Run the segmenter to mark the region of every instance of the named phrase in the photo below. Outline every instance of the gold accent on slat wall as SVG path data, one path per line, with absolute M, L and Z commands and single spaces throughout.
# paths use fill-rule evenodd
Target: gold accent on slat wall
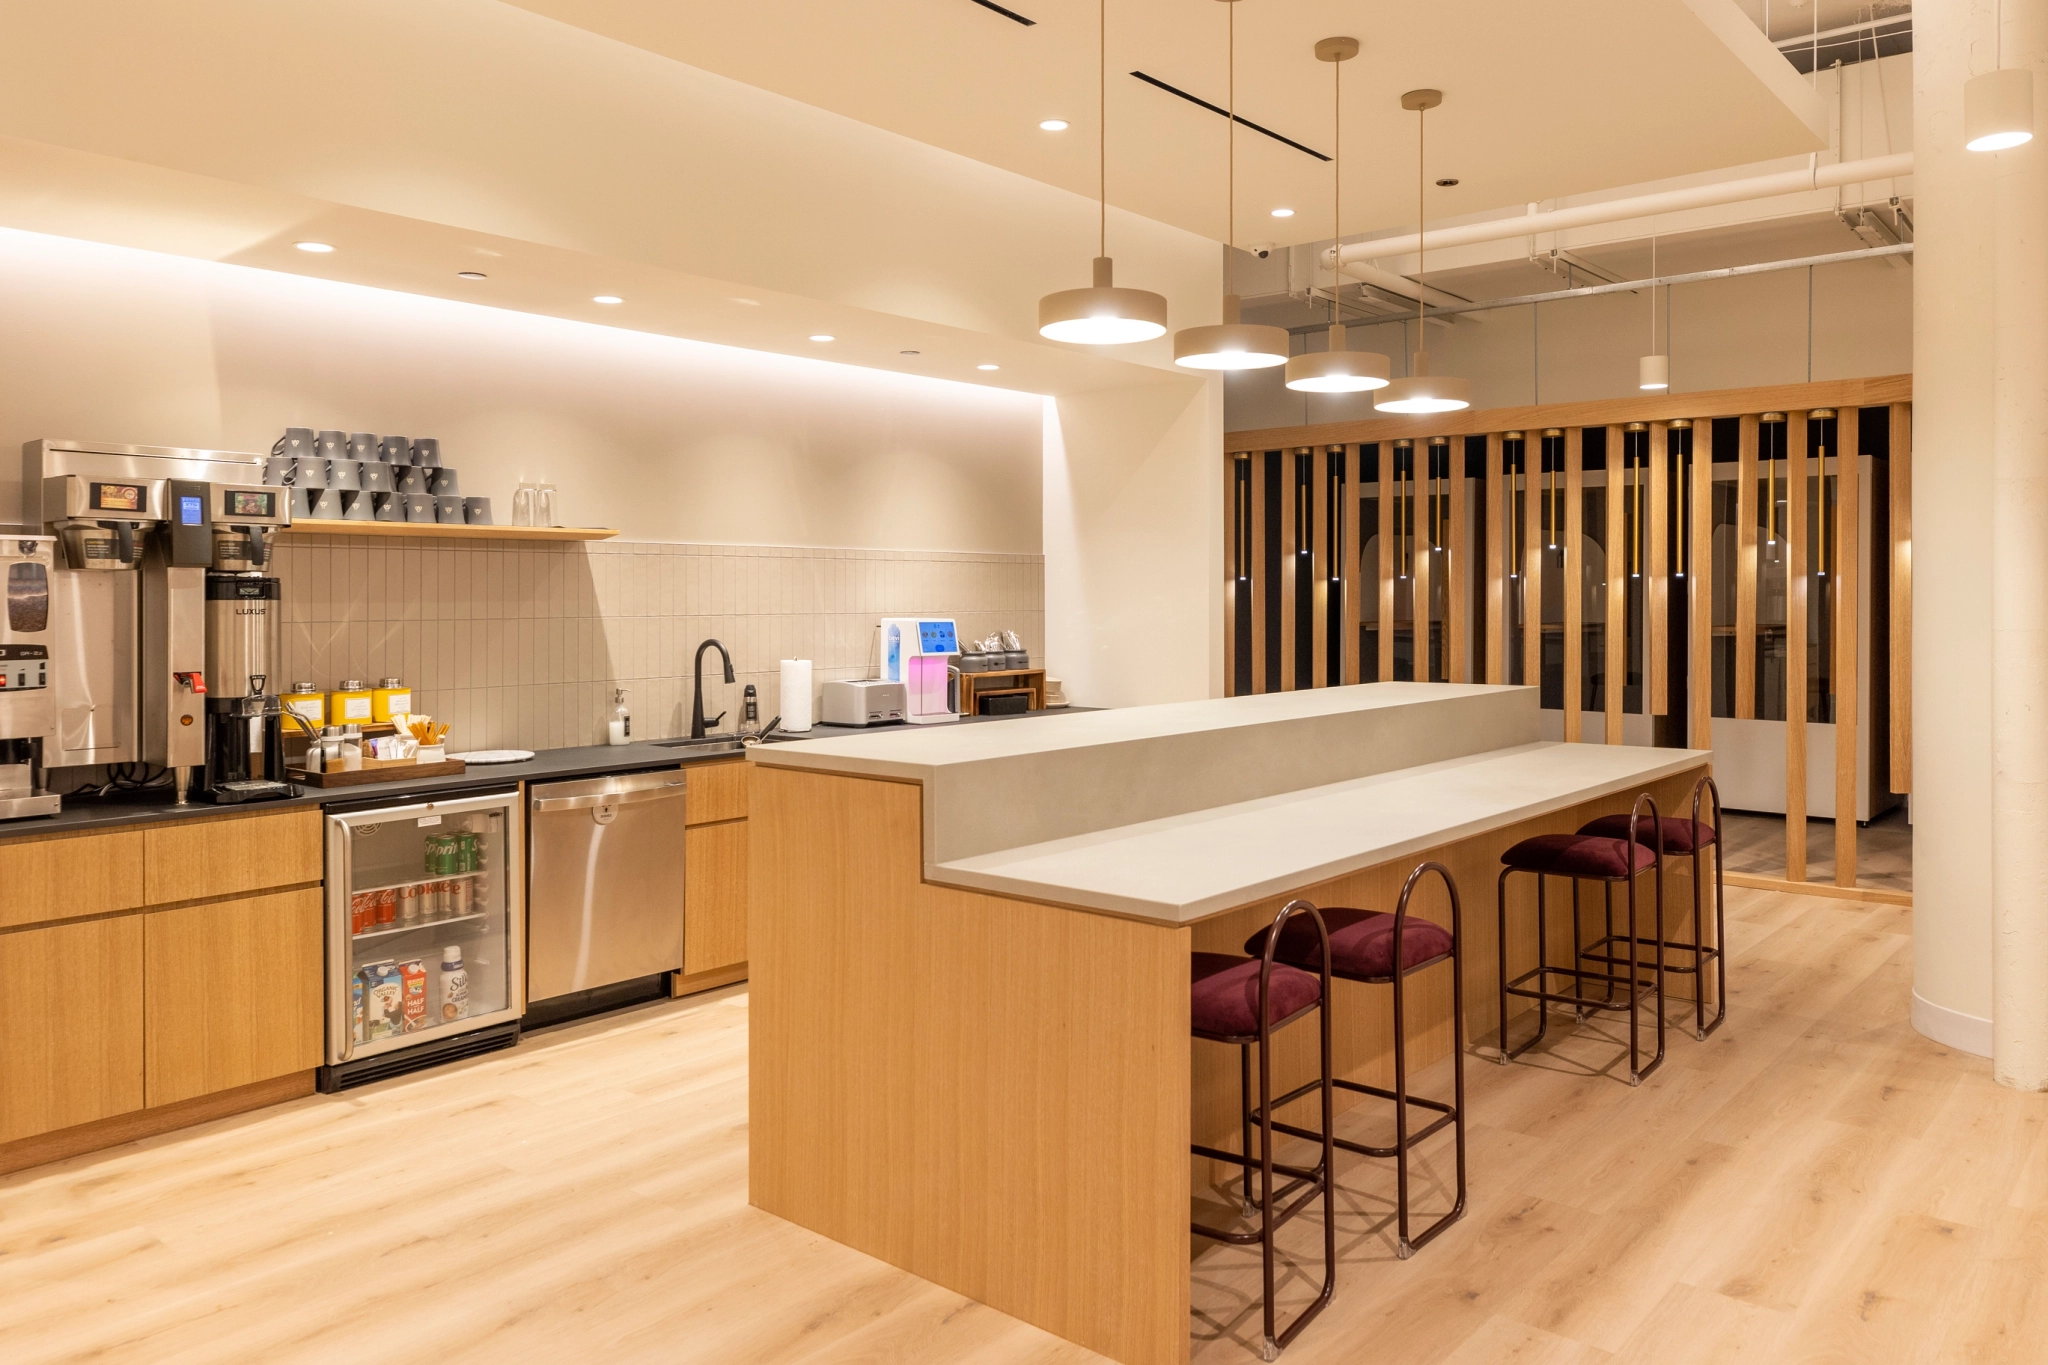
M 1779 529 L 1787 564 L 1786 589 L 1785 701 L 1786 713 L 1786 877 L 1793 882 L 1806 880 L 1807 755 L 1808 661 L 1808 439 L 1806 413 L 1793 411 L 1785 421 L 1786 521 Z

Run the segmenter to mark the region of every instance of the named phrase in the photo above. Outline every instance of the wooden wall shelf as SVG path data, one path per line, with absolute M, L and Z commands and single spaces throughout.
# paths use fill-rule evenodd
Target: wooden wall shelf
M 285 535 L 319 535 L 532 541 L 596 541 L 614 538 L 620 533 L 612 528 L 481 526 L 457 524 L 324 520 L 298 521 L 284 531 Z

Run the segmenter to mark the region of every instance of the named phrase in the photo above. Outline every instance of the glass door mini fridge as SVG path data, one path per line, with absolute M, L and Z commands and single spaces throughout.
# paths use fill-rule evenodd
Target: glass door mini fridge
M 516 1043 L 524 1002 L 523 926 L 525 921 L 523 807 L 516 788 L 329 809 L 326 822 L 327 950 L 327 1064 L 320 1073 L 320 1089 L 331 1092 Z

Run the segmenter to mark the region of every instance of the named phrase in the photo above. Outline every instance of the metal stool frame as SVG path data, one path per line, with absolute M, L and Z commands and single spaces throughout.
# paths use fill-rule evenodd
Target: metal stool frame
M 1397 1166 L 1397 1257 L 1405 1260 L 1465 1214 L 1467 1199 L 1464 1052 L 1464 991 L 1460 964 L 1463 941 L 1461 903 L 1454 878 L 1445 865 L 1431 861 L 1419 864 L 1405 880 L 1394 914 L 1392 974 L 1378 977 L 1335 972 L 1336 977 L 1366 985 L 1392 985 L 1395 1085 L 1393 1090 L 1334 1077 L 1332 1087 L 1394 1102 L 1396 1134 L 1393 1146 L 1379 1147 L 1333 1137 L 1333 1146 L 1368 1157 L 1395 1159 Z M 1408 1095 L 1404 985 L 1407 976 L 1443 963 L 1451 963 L 1454 1004 L 1454 1100 L 1450 1103 Z M 1410 1185 L 1407 1152 L 1448 1125 L 1455 1131 L 1457 1196 L 1453 1208 L 1412 1239 L 1409 1234 Z M 1443 880 L 1451 905 L 1451 950 L 1411 965 L 1403 965 L 1403 947 L 1411 897 L 1420 881 L 1432 871 Z M 1439 1117 L 1411 1135 L 1407 1129 L 1407 1112 L 1410 1105 L 1435 1112 Z M 1323 1134 L 1275 1121 L 1274 1129 L 1298 1137 L 1319 1139 Z M 1275 1107 L 1284 1106 L 1315 1088 L 1314 1081 L 1274 1100 Z
M 1727 1014 L 1727 974 L 1725 956 L 1725 892 L 1723 873 L 1725 858 L 1721 801 L 1716 783 L 1710 775 L 1701 777 L 1693 789 L 1691 807 L 1694 832 L 1692 851 L 1692 916 L 1693 938 L 1691 942 L 1645 939 L 1637 942 L 1657 949 L 1665 973 L 1695 976 L 1695 1039 L 1702 1042 L 1722 1025 Z M 1703 848 L 1699 837 L 1701 797 L 1711 794 L 1714 839 L 1714 912 L 1716 939 L 1710 948 L 1703 939 Z M 1580 958 L 1605 964 L 1610 971 L 1625 961 L 1613 955 L 1615 945 L 1627 940 L 1614 932 L 1610 885 L 1603 893 L 1606 898 L 1606 935 L 1578 953 Z M 1706 1018 L 1705 965 L 1714 963 L 1717 986 L 1717 1007 L 1711 1023 Z M 1663 955 L 1673 951 L 1692 954 L 1692 962 L 1683 965 L 1666 962 Z
M 1507 922 L 1506 889 L 1509 876 L 1526 869 L 1504 867 L 1497 883 L 1498 929 L 1499 1050 L 1496 1060 L 1503 1065 L 1534 1047 L 1547 1033 L 1550 1003 L 1570 1005 L 1581 1018 L 1594 1009 L 1629 1012 L 1630 1086 L 1637 1086 L 1661 1065 L 1665 1057 L 1664 972 L 1653 969 L 1646 981 L 1636 950 L 1643 944 L 1664 941 L 1662 829 L 1654 799 L 1646 792 L 1637 797 L 1630 814 L 1627 861 L 1630 870 L 1618 878 L 1529 872 L 1537 878 L 1538 966 L 1510 980 L 1507 974 Z M 1571 881 L 1574 949 L 1579 951 L 1579 882 L 1627 883 L 1630 952 L 1626 999 L 1612 999 L 1612 987 L 1621 980 L 1613 972 L 1619 958 L 1602 973 L 1584 969 L 1576 960 L 1570 969 L 1548 965 L 1546 876 L 1566 876 Z M 1508 1002 L 1510 995 L 1539 1001 L 1536 1034 L 1516 1048 L 1508 1045 Z M 1654 874 L 1655 939 L 1640 936 L 1637 883 L 1645 871 Z M 1647 1066 L 1641 1065 L 1640 1005 L 1647 992 L 1655 996 L 1656 1053 Z M 1608 983 L 1609 998 L 1598 1001 L 1585 997 L 1584 986 L 1590 980 Z M 1633 848 L 1639 845 L 1652 849 L 1651 867 L 1639 870 L 1633 868 Z M 1648 805 L 1650 828 L 1656 832 L 1654 843 L 1643 843 L 1638 836 L 1644 806 Z M 1571 978 L 1572 994 L 1547 990 L 1551 975 Z M 1533 990 L 1525 986 L 1532 978 L 1537 984 Z
M 1283 906 L 1275 918 L 1260 965 L 1257 1035 L 1227 1036 L 1196 1031 L 1193 1036 L 1240 1047 L 1241 1108 L 1245 1114 L 1243 1152 L 1232 1152 L 1192 1143 L 1192 1153 L 1243 1167 L 1248 1197 L 1254 1169 L 1260 1174 L 1259 1220 L 1254 1228 L 1234 1233 L 1191 1221 L 1193 1234 L 1230 1245 L 1260 1245 L 1263 1259 L 1263 1360 L 1273 1361 L 1327 1305 L 1333 1295 L 1336 1263 L 1335 1219 L 1330 1194 L 1334 1155 L 1328 1135 L 1332 1127 L 1330 978 L 1327 929 L 1314 905 L 1296 898 Z M 1273 1160 L 1271 1040 L 1274 1031 L 1303 1017 L 1312 1009 L 1320 1012 L 1320 1077 L 1301 1092 L 1321 1086 L 1323 1122 L 1322 1155 L 1319 1165 L 1305 1169 Z M 1283 1330 L 1277 1330 L 1274 1300 L 1275 1233 L 1319 1196 L 1324 1202 L 1324 1280 L 1318 1296 Z M 1274 949 L 1289 918 L 1300 911 L 1310 915 L 1322 946 L 1321 992 L 1316 1002 L 1277 1022 L 1270 1019 L 1270 981 L 1274 963 Z M 1253 1111 L 1250 1107 L 1250 1052 L 1257 1046 L 1260 1148 L 1256 1163 L 1252 1156 Z M 1275 1190 L 1275 1172 L 1290 1178 L 1288 1185 Z M 1276 1207 L 1299 1190 L 1300 1196 L 1276 1211 Z

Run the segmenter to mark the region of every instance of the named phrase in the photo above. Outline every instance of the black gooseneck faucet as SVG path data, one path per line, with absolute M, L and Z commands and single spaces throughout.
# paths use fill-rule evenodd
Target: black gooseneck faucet
M 729 685 L 736 681 L 729 653 L 719 640 L 712 638 L 701 643 L 696 652 L 694 663 L 694 695 L 690 737 L 694 739 L 706 737 L 708 726 L 722 721 L 725 713 L 721 712 L 707 723 L 704 713 L 702 686 L 702 667 L 705 651 L 716 648 L 723 662 L 724 680 Z

